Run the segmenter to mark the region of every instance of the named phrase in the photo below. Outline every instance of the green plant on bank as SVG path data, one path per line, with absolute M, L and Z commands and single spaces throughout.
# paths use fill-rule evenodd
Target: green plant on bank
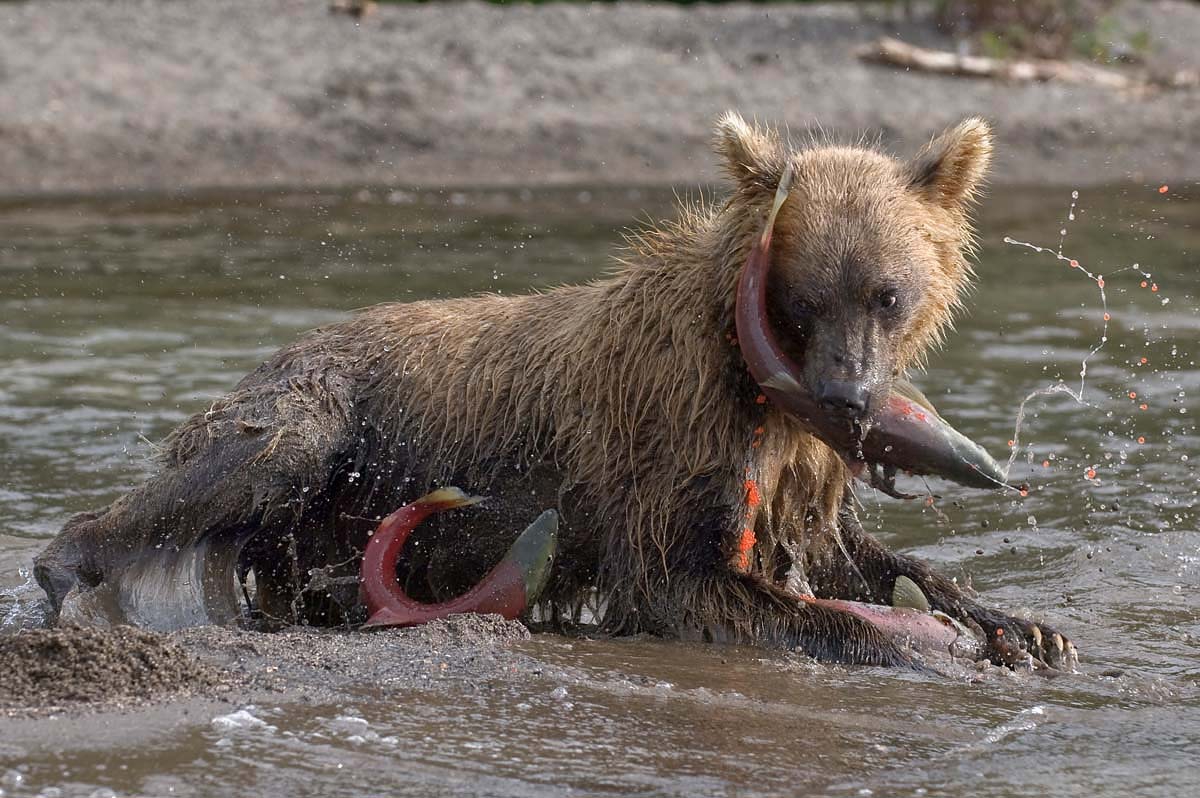
M 1139 61 L 1149 48 L 1150 38 L 1146 31 L 1127 31 L 1111 13 L 1120 0 L 935 0 L 933 18 L 939 30 L 973 41 L 981 54 L 1003 59 L 1025 56 L 1044 58 L 1084 57 L 1098 61 Z
M 1087 31 L 1078 31 L 1072 39 L 1072 48 L 1081 55 L 1097 61 L 1119 61 L 1134 62 L 1141 61 L 1149 51 L 1151 43 L 1150 33 L 1145 29 L 1132 31 L 1126 30 L 1111 16 L 1107 15 L 1102 17 L 1092 29 Z

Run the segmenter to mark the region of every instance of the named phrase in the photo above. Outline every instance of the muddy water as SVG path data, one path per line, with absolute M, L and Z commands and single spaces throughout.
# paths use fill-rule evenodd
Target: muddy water
M 993 672 L 935 677 L 819 666 L 794 656 L 643 640 L 587 641 L 544 636 L 472 650 L 431 648 L 405 675 L 353 678 L 373 661 L 344 635 L 334 664 L 280 686 L 215 701 L 192 699 L 139 710 L 29 722 L 0 717 L 0 795 L 305 795 L 812 794 L 835 795 L 1193 795 L 1200 787 L 1200 537 L 1197 526 L 1200 241 L 1196 201 L 1137 187 L 1084 191 L 1064 251 L 1104 278 L 1111 319 L 1106 346 L 1089 361 L 1082 405 L 1061 393 L 1030 402 L 1013 475 L 1033 485 L 1028 498 L 973 494 L 947 485 L 930 485 L 943 499 L 906 504 L 862 493 L 866 512 L 882 538 L 970 582 L 992 604 L 1039 611 L 1079 642 L 1082 674 L 1053 679 Z M 402 193 L 261 195 L 0 204 L 0 634 L 36 622 L 37 608 L 28 573 L 31 558 L 69 514 L 104 504 L 148 471 L 154 442 L 296 333 L 378 300 L 522 290 L 589 278 L 604 271 L 621 227 L 641 213 L 668 214 L 669 197 L 655 192 L 570 190 L 496 194 Z M 1005 452 L 1020 398 L 1061 378 L 1077 389 L 1081 360 L 1099 340 L 1103 316 L 1096 285 L 1069 265 L 1004 242 L 1004 236 L 1057 247 L 1071 197 L 1069 190 L 999 191 L 985 206 L 979 286 L 958 331 L 917 380 L 946 416 L 998 454 Z

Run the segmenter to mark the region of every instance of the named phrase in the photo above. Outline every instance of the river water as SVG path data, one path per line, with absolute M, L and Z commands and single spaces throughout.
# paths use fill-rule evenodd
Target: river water
M 953 423 L 997 454 L 1007 451 L 1021 398 L 1060 379 L 1078 391 L 1080 362 L 1101 340 L 1104 313 L 1097 284 L 1068 260 L 1104 278 L 1110 321 L 1105 346 L 1089 359 L 1081 403 L 1061 391 L 1029 402 L 1012 475 L 1033 485 L 1023 500 L 932 484 L 943 499 L 903 503 L 862 492 L 868 522 L 889 543 L 970 582 L 988 603 L 1042 614 L 1080 646 L 1081 673 L 1052 679 L 1024 674 L 978 680 L 815 665 L 793 655 L 642 640 L 592 641 L 540 636 L 512 646 L 523 662 L 543 663 L 552 680 L 535 668 L 483 688 L 462 679 L 376 692 L 355 687 L 325 701 L 280 701 L 251 707 L 154 709 L 151 735 L 109 735 L 103 722 L 68 715 L 40 739 L 0 716 L 0 795 L 242 795 L 612 795 L 1195 795 L 1200 788 L 1200 541 L 1197 531 L 1200 240 L 1196 200 L 1151 186 L 1083 190 L 1070 221 L 1071 189 L 999 190 L 984 204 L 978 285 L 955 335 L 915 380 Z M 35 612 L 30 560 L 69 514 L 105 504 L 148 472 L 155 442 L 297 333 L 378 301 L 554 286 L 603 274 L 622 229 L 640 217 L 670 215 L 670 194 L 632 189 L 534 191 L 297 193 L 61 200 L 0 204 L 0 634 L 32 622 Z M 1058 249 L 1063 229 L 1065 261 L 1005 241 L 1005 236 Z

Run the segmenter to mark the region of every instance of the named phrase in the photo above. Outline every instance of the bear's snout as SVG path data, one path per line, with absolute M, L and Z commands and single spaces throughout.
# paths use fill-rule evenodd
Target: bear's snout
M 819 383 L 816 398 L 823 409 L 831 414 L 842 416 L 852 420 L 859 420 L 866 416 L 869 404 L 869 393 L 862 382 L 854 380 L 832 379 L 821 379 Z

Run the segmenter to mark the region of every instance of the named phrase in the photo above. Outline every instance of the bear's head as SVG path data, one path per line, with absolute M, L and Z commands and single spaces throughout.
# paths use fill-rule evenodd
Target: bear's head
M 948 327 L 971 275 L 966 259 L 973 245 L 969 212 L 989 164 L 992 134 L 984 121 L 972 117 L 940 135 L 910 162 L 902 162 L 867 147 L 816 145 L 792 150 L 774 131 L 750 126 L 733 112 L 718 121 L 716 145 L 737 188 L 728 209 L 746 217 L 742 228 L 751 235 L 759 233 L 785 167 L 791 161 L 794 177 L 791 190 L 776 219 L 767 292 L 771 328 L 782 349 L 801 367 L 803 387 L 829 412 L 854 419 L 866 418 L 883 403 L 896 377 L 920 361 Z

